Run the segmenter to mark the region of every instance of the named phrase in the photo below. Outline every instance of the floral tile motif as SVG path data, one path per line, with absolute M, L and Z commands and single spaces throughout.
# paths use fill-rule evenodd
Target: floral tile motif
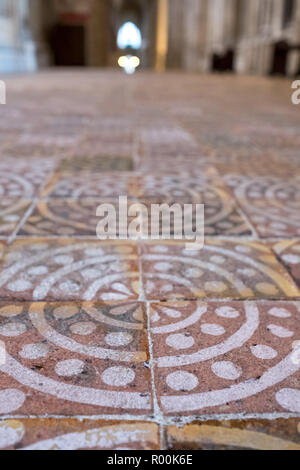
M 273 249 L 280 259 L 284 265 L 288 270 L 299 286 L 300 288 L 300 240 L 285 240 L 277 243 L 273 245 Z
M 228 240 L 214 239 L 206 239 L 204 249 L 197 251 L 187 250 L 185 244 L 175 242 L 163 243 L 145 243 L 142 248 L 142 268 L 144 291 L 148 300 L 219 298 L 227 299 L 286 298 L 300 297 L 300 292 L 287 271 L 279 263 L 269 247 L 259 242 L 246 242 L 239 239 Z
M 291 238 L 300 235 L 300 178 L 288 179 L 281 179 L 272 177 L 258 178 L 260 177 L 251 178 L 240 176 L 229 175 L 225 180 L 233 187 L 234 193 L 239 203 L 255 227 L 261 237 L 277 237 L 282 238 L 287 237 Z
M 8 236 L 12 234 L 24 216 L 31 205 L 31 201 L 19 199 L 15 200 L 5 198 L 0 200 L 0 236 Z
M 193 424 L 188 424 L 182 427 L 170 426 L 167 429 L 167 435 L 168 449 L 173 450 L 248 450 L 275 451 L 300 450 L 300 420 L 291 418 L 287 419 L 264 420 L 260 419 L 217 421 L 194 422 Z
M 300 302 L 247 302 L 172 302 L 151 304 L 152 341 L 154 357 L 156 366 L 155 379 L 161 406 L 165 413 L 175 415 L 181 414 L 200 415 L 243 413 L 250 414 L 255 413 L 300 412 L 300 327 L 299 322 Z
M 0 448 L 7 450 L 70 450 L 159 450 L 159 428 L 157 424 L 140 421 L 135 422 L 119 421 L 80 420 L 73 418 L 67 418 L 55 419 L 51 418 L 45 419 L 29 418 L 31 419 L 11 419 L 0 422 Z
M 89 174 L 88 179 L 85 174 L 56 173 L 49 182 L 42 194 L 42 197 L 57 198 L 70 198 L 74 199 L 95 198 L 117 198 L 120 196 L 135 197 L 140 195 L 141 191 L 139 188 L 140 184 L 139 178 L 135 176 L 130 176 L 121 174 L 116 177 L 115 175 L 107 174 Z
M 0 337 L 5 347 L 5 358 L 0 365 L 0 414 L 5 415 L 9 414 L 44 415 L 51 414 L 76 415 L 128 412 L 138 414 L 151 412 L 150 388 L 151 384 L 149 367 L 145 366 L 148 360 L 147 333 L 145 329 L 145 309 L 143 304 L 134 302 L 112 303 L 10 303 L 1 302 L 0 307 Z
M 5 299 L 13 299 L 34 301 L 43 300 L 83 300 L 87 301 L 102 300 L 119 300 L 136 299 L 139 294 L 139 277 L 137 247 L 130 243 L 119 243 L 69 239 L 44 239 L 20 239 L 14 242 L 7 250 L 2 260 L 0 275 L 0 298 Z

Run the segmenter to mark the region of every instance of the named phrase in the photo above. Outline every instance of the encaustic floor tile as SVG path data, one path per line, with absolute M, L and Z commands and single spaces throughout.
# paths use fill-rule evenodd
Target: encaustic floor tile
M 20 239 L 14 242 L 7 250 L 1 261 L 0 284 L 0 295 L 2 299 L 35 300 L 83 300 L 87 301 L 98 300 L 119 300 L 136 299 L 139 294 L 139 276 L 137 248 L 133 243 L 109 243 L 98 241 L 66 239 L 44 239 Z
M 260 178 L 258 177 L 252 178 L 241 176 L 229 176 L 227 178 L 228 183 L 233 187 L 236 198 L 246 213 L 261 237 L 282 237 L 280 238 L 300 236 L 300 182 L 299 178 L 287 179 L 268 177 Z
M 289 271 L 300 287 L 300 240 L 285 240 L 274 244 L 273 248 L 276 253 Z
M 112 303 L 8 303 L 1 302 L 0 307 L 0 336 L 3 352 L 0 367 L 0 414 L 47 415 L 51 414 L 68 415 L 112 414 L 119 413 L 148 414 L 152 411 L 150 370 L 147 364 L 149 359 L 144 305 L 138 302 Z
M 289 419 L 261 420 L 256 419 L 235 421 L 230 420 L 221 422 L 219 421 L 195 422 L 182 427 L 170 426 L 167 429 L 167 445 L 169 450 L 267 450 L 300 450 L 300 419 L 294 419 Z
M 160 404 L 164 413 L 171 415 L 218 415 L 239 414 L 300 412 L 300 327 L 299 322 L 300 302 L 249 302 L 176 302 L 152 304 L 151 309 L 152 338 L 155 363 L 155 378 Z
M 89 174 L 88 179 L 85 175 L 70 173 L 56 173 L 49 182 L 42 194 L 43 197 L 58 198 L 70 198 L 74 199 L 95 198 L 109 198 L 123 196 L 137 196 L 140 194 L 139 185 L 139 180 L 136 176 L 120 175 L 116 178 L 116 175 L 95 174 L 93 173 Z
M 0 199 L 0 236 L 7 236 L 11 235 L 26 213 L 30 206 L 31 201 L 19 199 L 20 200 L 12 199 Z
M 30 199 L 36 196 L 42 186 L 46 183 L 49 172 L 53 168 L 54 162 L 48 161 L 47 159 L 43 160 L 43 164 L 35 162 L 31 160 L 27 161 L 14 159 L 12 163 L 12 159 L 5 159 L 0 162 L 0 194 L 1 198 L 18 199 Z M 12 164 L 13 166 L 13 172 L 12 169 Z
M 157 424 L 145 422 L 125 421 L 82 420 L 72 419 L 37 419 L 34 418 L 30 419 L 11 419 L 0 422 L 0 448 L 6 450 L 155 450 L 159 449 L 159 428 Z
M 180 243 L 147 243 L 142 246 L 142 271 L 145 296 L 150 300 L 190 299 L 210 298 L 243 299 L 300 297 L 300 291 L 288 273 L 277 260 L 270 248 L 259 242 L 245 242 L 237 240 L 206 239 L 204 249 L 197 251 L 187 250 L 185 245 Z

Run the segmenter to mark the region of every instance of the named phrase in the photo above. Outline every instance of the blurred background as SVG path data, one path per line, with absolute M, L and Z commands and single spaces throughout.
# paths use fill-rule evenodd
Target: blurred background
M 173 69 L 200 72 L 229 72 L 247 74 L 297 76 L 300 71 L 300 0 L 73 0 L 0 0 L 0 72 L 30 71 L 52 66 L 121 67 L 131 74 L 136 68 L 160 70 Z

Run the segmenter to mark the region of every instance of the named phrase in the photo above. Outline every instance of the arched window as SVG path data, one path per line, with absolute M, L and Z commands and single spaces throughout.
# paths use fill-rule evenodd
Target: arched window
M 117 39 L 117 44 L 120 49 L 125 49 L 130 48 L 136 50 L 140 49 L 142 45 L 142 38 L 140 30 L 133 22 L 125 22 L 120 28 L 118 32 Z

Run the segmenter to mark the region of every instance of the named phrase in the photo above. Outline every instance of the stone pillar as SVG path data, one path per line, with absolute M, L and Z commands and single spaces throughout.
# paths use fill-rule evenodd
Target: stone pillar
M 185 8 L 183 0 L 168 0 L 169 9 L 168 34 L 168 43 L 167 66 L 170 68 L 181 68 L 183 64 L 184 43 L 183 36 L 184 20 Z
M 155 67 L 156 71 L 160 72 L 164 71 L 166 67 L 166 63 L 168 48 L 168 0 L 157 0 L 157 6 L 156 10 L 157 14 L 156 27 L 156 52 Z
M 92 0 L 90 13 L 87 24 L 87 42 L 86 46 L 87 60 L 87 66 L 100 67 L 106 66 L 109 64 L 110 56 L 110 49 L 111 47 L 110 40 L 112 33 L 112 28 L 110 16 L 110 0 Z

